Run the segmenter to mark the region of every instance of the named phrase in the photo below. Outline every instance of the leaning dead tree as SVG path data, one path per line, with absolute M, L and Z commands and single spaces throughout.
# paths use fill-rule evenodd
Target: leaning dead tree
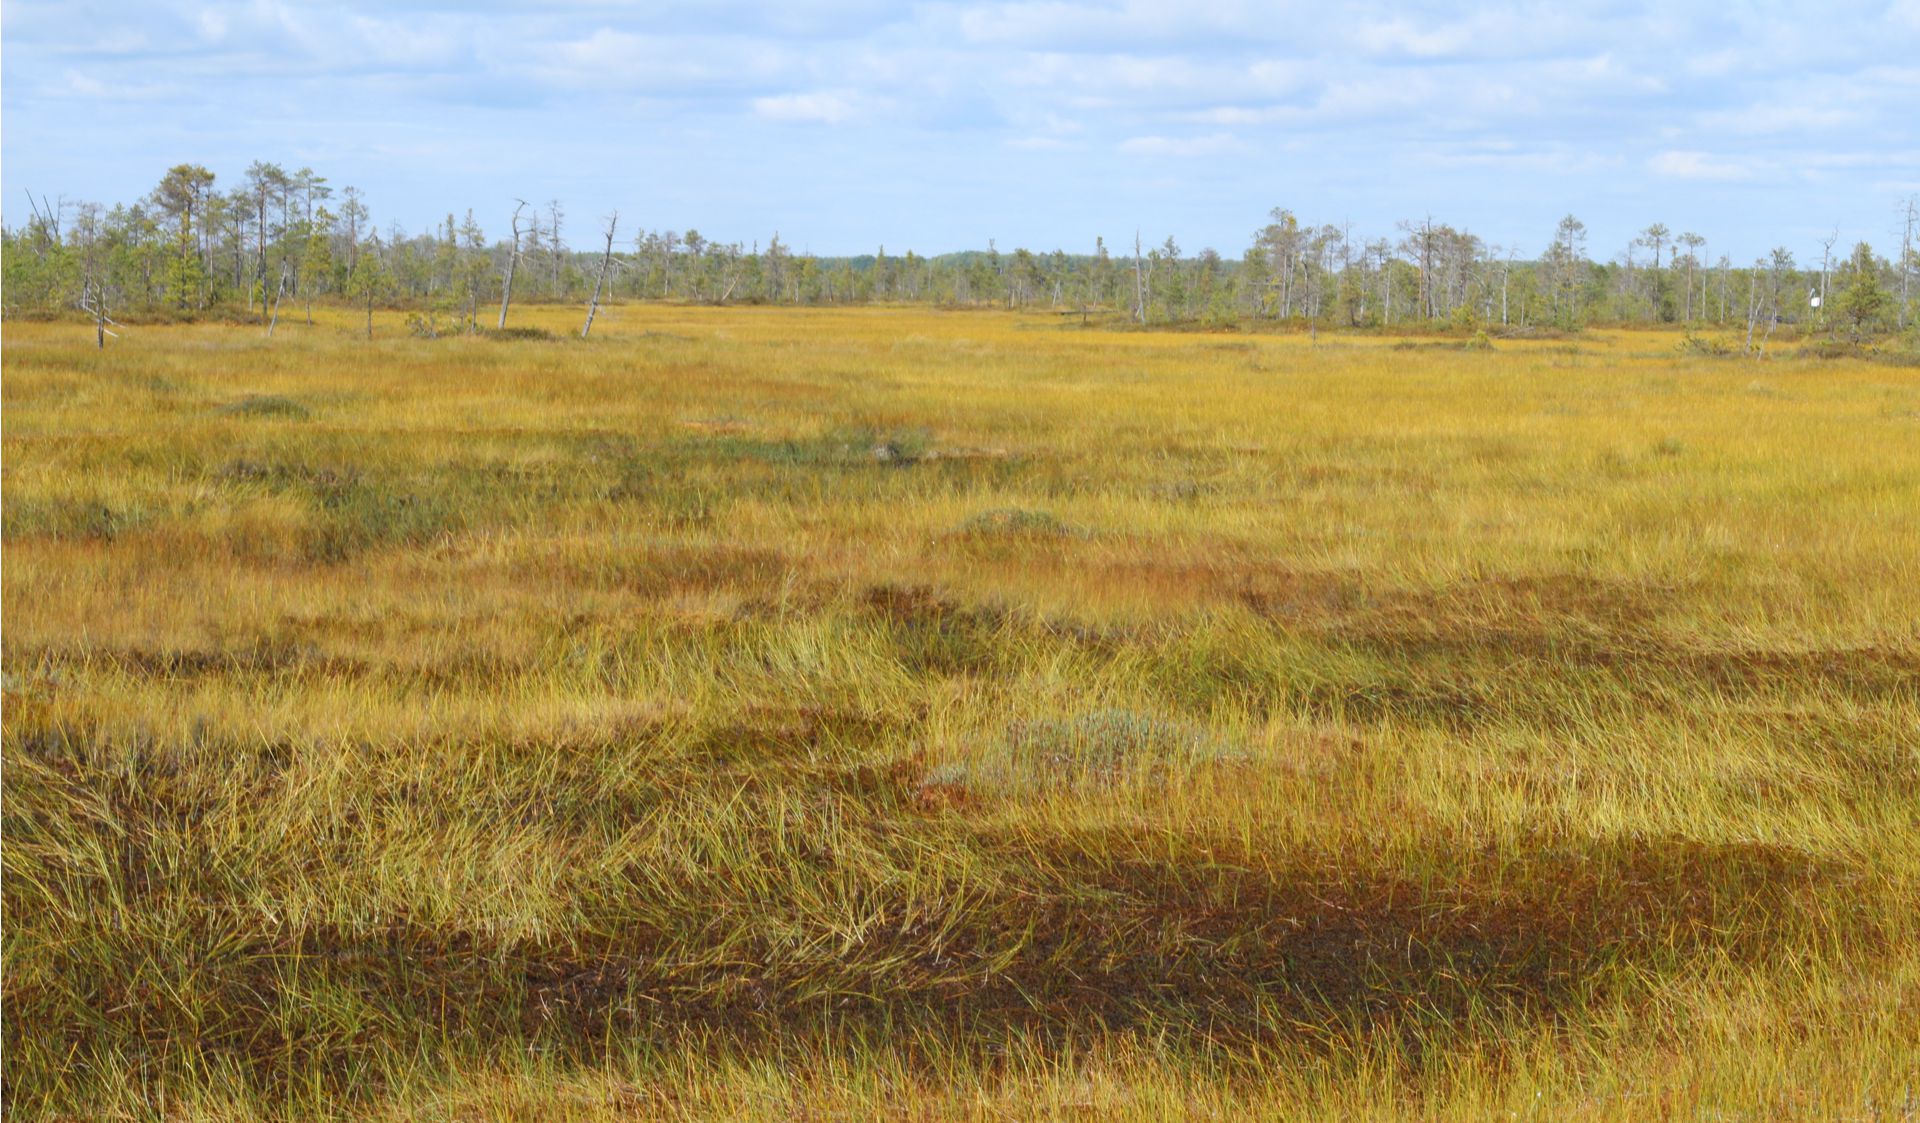
M 1135 298 L 1134 319 L 1143 325 L 1146 321 L 1146 286 L 1143 270 L 1141 236 L 1137 227 L 1136 229 L 1134 265 Z
M 528 204 L 523 200 L 516 200 L 517 205 L 512 217 L 512 242 L 509 259 L 505 273 L 503 287 L 502 302 L 497 326 L 500 330 L 505 328 L 511 298 L 514 276 L 519 258 L 522 238 L 521 225 L 521 214 Z
M 104 349 L 105 338 L 109 336 L 119 338 L 118 334 L 108 329 L 107 325 L 121 326 L 108 315 L 106 294 L 104 287 L 89 277 L 84 280 L 79 307 L 93 317 L 95 322 L 97 348 Z
M 1910 304 L 1910 282 L 1915 266 L 1915 240 L 1916 228 L 1920 226 L 1920 196 L 1909 195 L 1902 205 L 1903 230 L 1901 248 L 1901 256 L 1898 266 L 1900 288 L 1896 320 L 1899 330 L 1905 331 Z
M 284 296 L 289 278 L 289 266 L 283 261 L 277 288 L 272 307 L 271 316 L 266 333 L 267 337 L 271 338 L 276 328 L 282 300 Z
M 612 263 L 612 249 L 619 212 L 615 211 L 607 220 L 605 231 L 605 247 L 586 318 L 581 335 L 583 339 L 588 337 L 596 315 L 604 282 Z

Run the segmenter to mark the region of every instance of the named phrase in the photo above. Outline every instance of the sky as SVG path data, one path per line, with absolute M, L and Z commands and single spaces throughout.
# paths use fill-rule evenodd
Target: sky
M 253 160 L 306 167 L 365 192 L 377 224 L 416 231 L 470 206 L 490 235 L 504 235 L 514 199 L 562 201 L 569 242 L 587 246 L 601 217 L 618 209 L 624 229 L 698 229 L 711 240 L 785 243 L 820 254 L 983 248 L 1090 251 L 1097 235 L 1129 248 L 1134 235 L 1237 255 L 1276 206 L 1374 238 L 1425 214 L 1532 257 L 1567 212 L 1585 221 L 1594 258 L 1615 258 L 1651 222 L 1706 236 L 1708 254 L 1746 262 L 1780 244 L 1816 262 L 1825 238 L 1897 245 L 1899 200 L 1920 191 L 1920 1 L 1400 4 L 1216 0 L 1008 0 L 984 3 L 523 0 L 514 3 L 6 0 L 0 16 L 0 210 L 17 224 L 26 193 L 110 202 L 139 198 L 176 162 L 204 163 L 231 186 Z

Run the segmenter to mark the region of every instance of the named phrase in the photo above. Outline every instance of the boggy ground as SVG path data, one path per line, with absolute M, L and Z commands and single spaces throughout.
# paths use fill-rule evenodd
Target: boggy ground
M 8 324 L 5 347 L 5 1098 L 17 1118 L 1487 1118 L 1914 1118 L 1920 1094 L 1920 376 L 1856 361 L 1691 358 L 1659 332 L 1405 350 L 1391 339 L 1094 332 L 1014 314 L 612 307 L 590 340 L 406 339 L 396 314 L 368 344 L 346 312 L 306 325 L 135 327 L 103 355 L 75 325 Z M 565 334 L 574 311 L 531 308 L 515 318 Z

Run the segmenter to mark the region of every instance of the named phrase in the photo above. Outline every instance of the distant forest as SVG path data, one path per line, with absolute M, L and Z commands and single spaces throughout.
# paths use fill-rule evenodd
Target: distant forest
M 1552 232 L 1543 252 L 1529 256 L 1428 217 L 1400 223 L 1390 235 L 1370 236 L 1275 209 L 1236 257 L 1133 236 L 1080 253 L 997 248 L 924 257 L 912 252 L 825 258 L 796 252 L 775 233 L 763 244 L 720 243 L 698 233 L 636 229 L 609 216 L 582 223 L 556 202 L 501 207 L 492 238 L 471 209 L 424 233 L 377 229 L 365 195 L 312 172 L 257 162 L 227 191 L 199 164 L 174 166 L 145 198 L 114 205 L 30 197 L 30 218 L 4 228 L 4 311 L 7 316 L 81 314 L 100 319 L 245 314 L 282 320 L 324 301 L 407 309 L 417 331 L 433 334 L 507 327 L 513 302 L 679 301 L 716 303 L 843 304 L 900 302 L 1037 309 L 1140 324 L 1242 324 L 1259 321 L 1345 328 L 1575 329 L 1588 324 L 1667 324 L 1744 329 L 1749 350 L 1781 321 L 1863 336 L 1910 327 L 1920 298 L 1920 202 L 1903 200 L 1894 218 L 1900 243 L 1890 258 L 1864 242 L 1848 249 L 1828 238 L 1818 260 L 1799 261 L 1785 248 L 1750 263 L 1734 263 L 1698 234 L 1652 223 L 1609 261 L 1591 257 L 1584 225 L 1570 214 Z

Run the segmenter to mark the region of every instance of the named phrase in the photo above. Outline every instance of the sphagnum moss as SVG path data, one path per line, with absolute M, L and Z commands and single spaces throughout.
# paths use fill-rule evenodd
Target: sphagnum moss
M 1899 1118 L 1920 1092 L 1920 755 L 1920 381 L 1852 359 L 1730 361 L 1652 334 L 1397 351 L 1392 340 L 1058 331 L 1047 317 L 884 310 L 762 310 L 605 307 L 590 347 L 568 342 L 571 310 L 523 310 L 553 340 L 409 339 L 395 316 L 367 344 L 349 315 L 281 325 L 271 345 L 228 327 L 131 328 L 104 356 L 71 324 L 9 324 L 5 354 L 5 1100 L 21 1117 L 914 1118 Z

